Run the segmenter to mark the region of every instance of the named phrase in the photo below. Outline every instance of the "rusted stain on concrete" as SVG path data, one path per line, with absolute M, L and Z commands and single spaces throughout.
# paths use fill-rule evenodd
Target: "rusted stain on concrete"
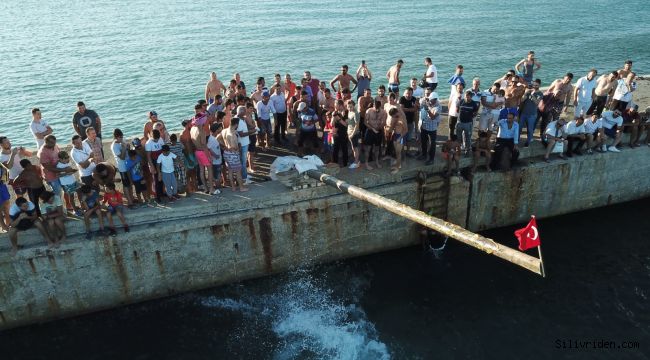
M 255 230 L 254 219 L 252 218 L 248 218 L 241 221 L 242 225 L 247 226 L 249 231 L 249 239 L 251 246 L 252 249 L 255 250 L 257 249 L 257 236 Z
M 310 208 L 306 210 L 306 213 L 308 218 L 308 222 L 310 223 L 318 221 L 319 209 L 317 208 Z
M 51 314 L 58 314 L 60 310 L 60 305 L 58 301 L 54 296 L 55 295 L 49 295 L 48 298 L 47 302 L 48 304 L 48 308 Z
M 0 322 L 1 320 L 3 325 L 4 324 L 6 323 L 6 320 L 2 311 L 0 311 Z
M 272 250 L 272 246 L 273 236 L 271 222 L 271 218 L 267 217 L 263 217 L 259 222 L 260 230 L 260 238 L 264 254 L 265 267 L 266 271 L 270 273 L 272 270 L 272 259 L 273 255 Z
M 608 197 L 607 201 L 607 205 L 611 205 L 612 201 L 613 198 L 611 194 L 609 194 Z
M 113 248 L 115 268 L 117 274 L 119 279 L 122 284 L 122 289 L 125 297 L 130 298 L 130 283 L 127 272 L 126 267 L 124 263 L 124 258 L 120 247 L 116 240 L 113 244 Z
M 134 260 L 137 262 L 139 262 L 139 256 L 136 250 L 134 250 L 133 253 Z
M 282 218 L 284 223 L 290 223 L 291 235 L 291 239 L 296 239 L 298 230 L 298 212 L 296 211 L 290 211 L 290 212 L 282 214 Z
M 155 251 L 156 261 L 157 265 L 161 274 L 165 272 L 164 264 L 162 259 L 161 254 L 159 250 L 157 250 Z
M 52 254 L 52 253 L 48 251 L 47 257 L 50 264 L 53 269 L 56 270 L 57 268 L 57 266 L 55 258 Z
M 218 225 L 214 225 L 210 227 L 212 233 L 215 239 L 215 240 L 222 236 L 225 232 L 225 226 L 222 224 Z
M 37 273 L 33 260 L 33 258 L 29 258 L 28 261 L 30 267 L 33 274 L 36 274 Z

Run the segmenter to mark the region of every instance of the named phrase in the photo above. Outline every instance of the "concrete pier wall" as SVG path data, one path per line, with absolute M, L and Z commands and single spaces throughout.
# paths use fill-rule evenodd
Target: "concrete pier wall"
M 231 193 L 223 198 L 189 198 L 171 208 L 131 212 L 127 215 L 133 231 L 115 238 L 99 237 L 88 240 L 82 239 L 83 227 L 80 221 L 69 221 L 68 226 L 72 238 L 58 250 L 48 250 L 35 232 L 20 233 L 19 241 L 26 246 L 16 257 L 9 256 L 7 235 L 0 236 L 0 329 L 81 314 L 183 292 L 211 287 L 288 270 L 293 267 L 325 262 L 413 245 L 419 242 L 417 226 L 388 212 L 358 201 L 331 188 L 320 187 L 290 191 L 276 181 L 256 185 L 248 194 Z M 471 182 L 454 178 L 449 180 L 435 174 L 440 168 L 415 167 L 394 177 L 358 172 L 349 181 L 380 194 L 475 230 L 481 230 L 523 222 L 533 213 L 541 218 L 650 196 L 650 147 L 616 153 L 598 154 L 565 161 L 539 162 L 507 172 L 476 173 Z M 421 172 L 430 173 L 424 180 Z

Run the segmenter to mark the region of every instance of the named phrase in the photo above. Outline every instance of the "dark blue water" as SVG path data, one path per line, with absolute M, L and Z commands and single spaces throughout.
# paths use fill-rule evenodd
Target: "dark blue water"
M 548 276 L 543 278 L 451 240 L 440 257 L 416 247 L 343 261 L 337 263 L 127 307 L 91 315 L 3 332 L 0 336 L 2 359 L 409 359 L 650 359 L 650 217 L 650 199 L 538 221 Z M 594 341 L 637 342 L 639 349 L 575 349 L 574 342 Z M 514 247 L 513 226 L 486 232 L 488 236 Z

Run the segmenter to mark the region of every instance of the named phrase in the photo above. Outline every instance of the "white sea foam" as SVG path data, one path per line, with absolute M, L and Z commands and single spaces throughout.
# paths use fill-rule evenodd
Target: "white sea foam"
M 355 278 L 349 280 L 350 296 L 342 296 L 353 301 L 338 298 L 330 288 L 321 284 L 323 279 L 316 279 L 307 271 L 298 271 L 291 275 L 289 280 L 282 283 L 272 295 L 243 295 L 240 299 L 209 297 L 200 302 L 205 306 L 239 312 L 248 317 L 263 317 L 267 319 L 273 331 L 279 340 L 272 358 L 280 360 L 306 356 L 321 359 L 391 359 L 387 345 L 380 341 L 374 325 L 368 320 L 364 310 L 354 303 L 359 297 L 363 281 Z

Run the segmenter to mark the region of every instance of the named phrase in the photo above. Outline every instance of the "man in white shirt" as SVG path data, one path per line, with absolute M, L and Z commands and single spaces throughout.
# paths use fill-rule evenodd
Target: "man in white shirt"
M 220 145 L 216 138 L 221 132 L 223 128 L 222 124 L 216 123 L 210 124 L 210 132 L 211 134 L 208 138 L 207 143 L 207 147 L 211 154 L 212 169 L 213 173 L 213 178 L 215 182 L 215 189 L 212 195 L 216 195 L 222 193 L 219 189 L 222 185 L 222 157 Z
M 636 74 L 633 72 L 629 72 L 625 78 L 619 79 L 616 88 L 614 92 L 613 99 L 611 104 L 610 109 L 617 109 L 622 112 L 626 109 L 628 105 L 632 100 L 633 93 L 636 89 L 637 86 L 635 81 Z
M 96 166 L 93 151 L 89 144 L 82 142 L 80 135 L 73 135 L 72 142 L 73 147 L 71 151 L 72 159 L 78 168 L 80 180 L 83 184 L 92 186 L 93 181 L 92 174 Z
M 272 134 L 271 117 L 271 113 L 275 114 L 276 110 L 273 104 L 270 100 L 270 95 L 268 91 L 264 91 L 262 94 L 262 100 L 257 102 L 255 106 L 258 117 L 258 125 L 261 131 L 261 139 L 260 144 L 266 148 L 270 148 L 270 139 Z
M 581 149 L 585 142 L 586 138 L 585 133 L 584 119 L 581 115 L 565 125 L 564 131 L 568 144 L 565 153 L 566 156 L 571 157 L 575 154 L 578 155 L 582 155 Z M 578 145 L 574 147 L 575 143 Z
M 276 112 L 273 114 L 274 118 L 274 139 L 276 144 L 280 144 L 280 138 L 286 142 L 287 112 L 286 99 L 284 93 L 280 85 L 273 85 L 272 90 L 273 95 L 271 95 L 270 100 Z
M 37 151 L 44 143 L 44 137 L 52 133 L 53 131 L 46 120 L 43 120 L 41 112 L 39 108 L 33 108 L 32 113 L 33 119 L 30 125 L 30 129 L 36 141 L 37 145 Z
M 598 115 L 594 113 L 585 120 L 584 125 L 587 143 L 587 154 L 593 154 L 594 147 L 597 151 L 602 151 L 600 147 L 604 140 L 604 133 L 601 120 Z
M 13 186 L 13 190 L 18 197 L 24 194 L 26 189 L 22 187 L 13 185 L 13 181 L 23 171 L 23 167 L 19 164 L 22 159 L 31 157 L 34 154 L 21 146 L 13 148 L 9 138 L 2 136 L 0 138 L 0 162 L 8 171 L 9 184 Z
M 256 133 L 256 129 L 249 130 L 248 126 L 245 120 L 246 114 L 246 106 L 238 106 L 237 109 L 236 117 L 240 119 L 238 126 L 236 130 L 239 136 L 239 140 L 238 141 L 240 146 L 242 169 L 242 177 L 246 185 L 253 183 L 248 177 L 247 165 L 248 149 L 251 141 L 249 136 Z
M 574 103 L 575 117 L 585 116 L 591 105 L 594 97 L 594 93 L 596 86 L 596 81 L 597 69 L 591 69 L 586 76 L 582 77 L 576 82 L 574 90 Z
M 614 141 L 612 145 L 608 147 L 606 145 L 606 139 L 605 139 L 601 149 L 603 150 L 607 150 L 611 152 L 621 152 L 616 146 L 620 143 L 621 139 L 622 132 L 623 118 L 620 110 L 617 109 L 613 111 L 607 111 L 603 112 L 601 117 L 602 125 L 604 129 L 604 134 L 608 137 L 614 139 Z
M 426 57 L 424 63 L 427 68 L 425 75 L 425 79 L 427 84 L 427 87 L 433 91 L 437 88 L 438 82 L 438 72 L 436 67 L 432 62 L 431 57 Z
M 126 162 L 125 162 L 128 155 L 129 144 L 123 140 L 124 136 L 120 129 L 114 129 L 113 136 L 114 140 L 111 145 L 111 151 L 114 157 L 115 163 L 120 176 L 124 193 L 127 199 L 127 205 L 130 206 L 133 204 L 133 195 L 131 183 L 127 173 Z
M 560 119 L 552 121 L 547 125 L 544 135 L 548 144 L 546 148 L 546 152 L 544 156 L 544 160 L 549 163 L 549 158 L 550 154 L 554 149 L 557 143 L 563 143 L 563 148 L 566 148 L 567 142 L 565 138 L 565 120 L 561 118 Z M 562 150 L 559 157 L 563 159 L 567 159 Z

